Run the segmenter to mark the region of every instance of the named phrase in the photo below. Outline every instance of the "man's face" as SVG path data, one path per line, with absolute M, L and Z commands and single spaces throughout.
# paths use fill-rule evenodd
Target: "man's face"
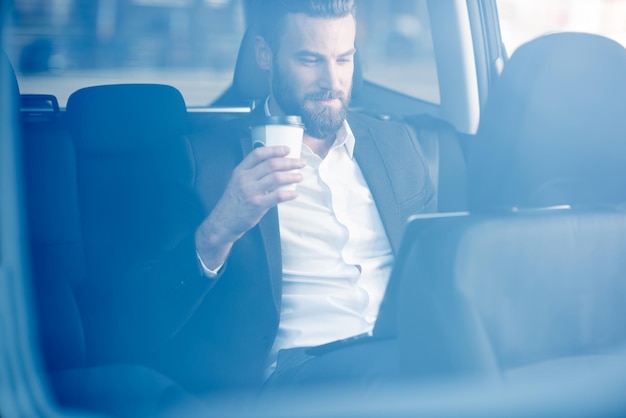
M 350 98 L 354 65 L 355 20 L 351 15 L 341 18 L 314 18 L 301 14 L 291 14 L 287 16 L 285 28 L 279 41 L 280 47 L 273 53 L 272 78 L 272 93 L 283 113 L 300 115 L 305 125 L 307 134 L 315 138 L 322 139 L 334 138 L 345 118 Z

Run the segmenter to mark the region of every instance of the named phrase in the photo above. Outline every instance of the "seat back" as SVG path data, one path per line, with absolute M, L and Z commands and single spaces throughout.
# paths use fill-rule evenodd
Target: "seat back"
M 86 356 L 82 320 L 75 294 L 75 288 L 83 278 L 83 258 L 78 217 L 75 183 L 75 164 L 73 148 L 63 120 L 57 111 L 30 119 L 19 113 L 19 106 L 15 105 L 15 118 L 18 122 L 21 148 L 21 166 L 23 170 L 25 211 L 27 219 L 28 245 L 30 260 L 30 272 L 32 279 L 38 347 L 42 358 L 42 366 L 45 371 L 52 371 L 85 366 Z M 21 97 L 17 78 L 7 55 L 2 51 L 0 59 L 3 74 L 10 74 L 9 90 L 15 103 L 19 104 Z
M 490 211 L 503 209 L 562 205 L 617 204 L 623 203 L 626 196 L 626 182 L 619 181 L 626 173 L 623 157 L 626 153 L 626 84 L 624 47 L 612 40 L 599 36 L 581 33 L 562 33 L 542 37 L 521 47 L 514 53 L 490 94 L 482 114 L 479 129 L 468 159 L 469 179 L 469 206 L 472 211 Z
M 408 225 L 392 281 L 399 281 L 397 327 L 401 357 L 413 374 L 432 377 L 475 374 L 508 375 L 548 370 L 559 373 L 588 368 L 626 353 L 626 329 L 618 319 L 626 315 L 626 214 L 620 204 L 626 200 L 624 185 L 626 142 L 626 49 L 609 39 L 589 34 L 568 33 L 543 36 L 521 47 L 508 62 L 487 103 L 469 163 L 470 213 L 460 216 L 443 216 L 427 219 L 416 217 Z M 561 209 L 548 209 L 554 205 L 567 205 Z
M 167 200 L 168 187 L 174 188 L 178 185 L 191 185 L 193 178 L 192 158 L 186 140 L 186 111 L 183 99 L 178 91 L 168 86 L 138 84 L 91 87 L 77 91 L 68 99 L 67 114 L 76 147 L 78 187 L 82 229 L 87 261 L 87 274 L 91 277 L 108 276 L 108 268 L 117 269 L 120 263 L 129 263 L 146 244 L 155 243 L 152 238 L 159 228 L 154 219 L 145 213 L 158 214 L 159 205 L 174 204 Z
M 79 90 L 71 95 L 67 104 L 67 117 L 76 150 L 77 183 L 81 230 L 85 257 L 86 292 L 85 313 L 88 350 L 94 358 L 105 358 L 115 351 L 111 347 L 119 342 L 102 342 L 104 328 L 113 324 L 125 314 L 122 302 L 112 303 L 120 289 L 128 285 L 129 273 L 175 245 L 181 231 L 188 231 L 197 221 L 197 214 L 189 211 L 194 171 L 193 160 L 186 135 L 187 131 L 186 106 L 178 90 L 167 85 L 135 84 L 90 87 Z M 118 308 L 119 312 L 112 312 L 112 307 Z
M 518 369 L 575 358 L 587 363 L 589 356 L 613 355 L 626 348 L 626 329 L 618 319 L 626 314 L 626 214 L 619 212 L 577 213 L 573 211 L 557 211 L 530 214 L 490 215 L 482 214 L 440 218 L 436 220 L 415 219 L 407 230 L 405 275 L 400 286 L 398 308 L 398 330 L 402 357 L 412 372 L 421 376 L 496 375 Z
M 190 183 L 193 171 L 185 141 L 185 106 L 179 94 L 170 87 L 107 86 L 78 92 L 69 100 L 67 113 L 53 112 L 44 116 L 31 117 L 22 115 L 21 126 L 26 205 L 39 346 L 43 359 L 42 366 L 50 396 L 59 407 L 114 416 L 123 415 L 152 416 L 179 402 L 196 402 L 174 382 L 155 371 L 139 364 L 132 358 L 106 358 L 100 353 L 115 345 L 107 341 L 101 322 L 94 321 L 100 312 L 105 320 L 112 319 L 112 312 L 101 309 L 111 306 L 111 293 L 102 292 L 98 281 L 107 280 L 110 288 L 123 285 L 121 271 L 133 257 L 148 253 L 151 245 L 168 245 L 163 240 L 147 243 L 138 236 L 146 231 L 142 223 L 152 221 L 154 230 L 175 229 L 171 219 L 178 219 L 176 194 L 168 187 L 180 183 Z M 104 232 L 100 228 L 100 222 L 112 230 Z M 139 205 L 144 205 L 146 211 L 139 213 Z M 188 212 L 181 211 L 183 223 Z M 148 234 L 144 240 L 150 240 L 155 236 Z

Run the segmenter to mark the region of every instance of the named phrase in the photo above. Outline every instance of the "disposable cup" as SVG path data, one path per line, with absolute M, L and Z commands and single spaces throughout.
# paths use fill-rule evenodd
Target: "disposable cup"
M 304 127 L 299 116 L 290 116 L 270 116 L 259 120 L 251 126 L 251 136 L 254 147 L 263 146 L 285 146 L 289 147 L 290 151 L 286 158 L 292 158 L 299 159 L 301 155 L 302 141 L 303 137 Z M 297 183 L 281 186 L 280 188 L 296 190 Z

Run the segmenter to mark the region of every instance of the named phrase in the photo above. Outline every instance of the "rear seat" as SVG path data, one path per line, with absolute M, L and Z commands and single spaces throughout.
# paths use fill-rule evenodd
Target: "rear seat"
M 151 84 L 122 84 L 85 88 L 73 93 L 68 100 L 67 115 L 76 150 L 77 189 L 87 276 L 89 281 L 89 309 L 85 309 L 85 320 L 89 322 L 87 339 L 93 361 L 113 361 L 131 358 L 142 360 L 141 355 L 164 331 L 182 322 L 174 303 L 160 307 L 163 318 L 155 322 L 141 303 L 152 301 L 149 297 L 138 300 L 142 294 L 169 294 L 172 300 L 186 299 L 195 287 L 184 279 L 198 273 L 197 260 L 188 239 L 202 219 L 203 212 L 193 189 L 194 169 L 190 145 L 186 136 L 188 127 L 185 102 L 179 91 L 170 86 Z M 103 338 L 101 334 L 110 332 L 111 338 Z M 166 274 L 162 281 L 156 274 Z
M 32 112 L 28 109 L 22 109 L 21 120 L 26 192 L 32 271 L 35 282 L 35 293 L 39 316 L 39 325 L 44 366 L 51 371 L 85 366 L 86 358 L 82 321 L 74 292 L 81 283 L 85 274 L 76 184 L 75 155 L 63 114 L 59 111 L 45 112 Z
M 85 284 L 92 279 L 93 267 L 93 250 L 86 252 L 85 243 L 92 245 L 92 241 L 84 241 L 86 215 L 80 203 L 79 174 L 77 170 L 77 156 L 66 112 L 60 111 L 31 113 L 27 109 L 22 112 L 22 133 L 24 168 L 32 270 L 42 363 L 53 397 L 59 405 L 74 409 L 85 409 L 113 415 L 150 416 L 168 407 L 167 402 L 195 402 L 177 384 L 155 371 L 119 357 L 105 361 L 98 353 L 97 331 L 89 320 L 88 305 L 93 299 L 86 298 Z M 116 245 L 114 241 L 108 241 L 109 248 L 99 247 L 105 254 L 100 254 L 100 260 L 106 260 L 110 248 Z M 123 236 L 118 236 L 118 245 L 122 243 Z M 109 173 L 103 171 L 105 182 Z M 83 189 L 91 187 L 84 184 Z

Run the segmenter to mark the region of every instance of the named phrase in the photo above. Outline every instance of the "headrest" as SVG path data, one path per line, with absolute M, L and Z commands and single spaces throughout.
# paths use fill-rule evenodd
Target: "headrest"
M 569 205 L 617 204 L 626 201 L 626 83 L 626 50 L 619 43 L 597 35 L 578 33 L 560 33 L 543 36 L 523 45 L 513 54 L 493 88 L 483 111 L 477 135 L 468 163 L 469 206 L 472 211 Z
M 238 54 L 233 80 L 233 86 L 238 97 L 244 100 L 251 101 L 256 101 L 264 99 L 269 93 L 269 83 L 268 74 L 257 65 L 255 53 L 255 39 L 258 33 L 257 29 L 254 25 L 250 25 L 246 31 L 242 40 Z M 358 51 L 354 58 L 354 68 L 352 94 L 353 97 L 357 96 L 363 81 L 362 71 Z
M 70 129 L 73 134 L 77 152 L 102 155 L 113 155 L 125 153 L 145 153 L 165 151 L 187 133 L 187 118 L 185 101 L 179 91 L 172 86 L 153 84 L 121 84 L 90 87 L 81 89 L 73 93 L 68 100 L 66 111 Z

